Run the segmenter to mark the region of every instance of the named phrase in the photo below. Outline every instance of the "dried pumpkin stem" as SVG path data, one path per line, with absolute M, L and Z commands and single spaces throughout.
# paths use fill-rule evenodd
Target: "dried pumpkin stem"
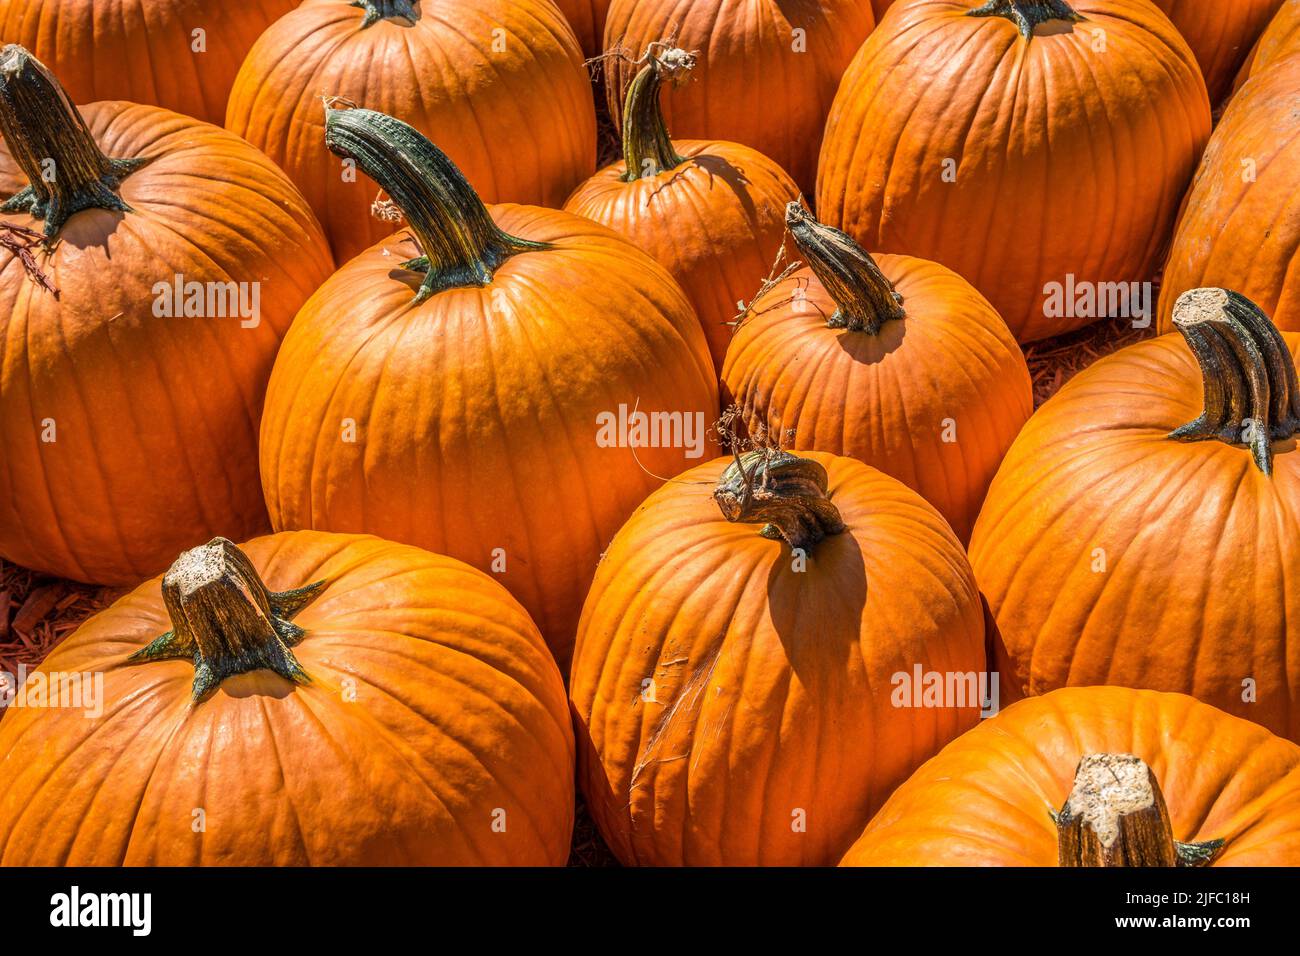
M 353 159 L 387 194 L 402 211 L 423 255 L 402 264 L 404 268 L 426 273 L 415 299 L 416 303 L 447 289 L 490 285 L 495 270 L 516 253 L 546 248 L 545 244 L 527 241 L 509 235 L 497 226 L 481 200 L 452 161 L 416 129 L 386 114 L 366 109 L 326 105 L 326 143 L 329 149 L 341 157 Z
M 1174 324 L 1196 356 L 1204 377 L 1204 411 L 1198 418 L 1174 431 L 1169 437 L 1181 441 L 1217 440 L 1249 447 L 1256 465 L 1266 475 L 1272 474 L 1272 442 L 1286 440 L 1300 432 L 1300 387 L 1292 354 L 1280 332 L 1254 303 L 1237 293 L 1216 287 L 1186 291 L 1175 303 Z
M 787 452 L 763 448 L 736 455 L 735 460 L 723 473 L 714 492 L 714 498 L 725 518 L 733 523 L 765 523 L 760 532 L 764 537 L 784 539 L 792 549 L 800 549 L 807 553 L 826 536 L 844 532 L 845 526 L 838 511 L 827 495 L 828 477 L 824 467 L 814 460 L 797 457 Z
M 1032 40 L 1035 28 L 1054 19 L 1075 22 L 1085 19 L 1064 0 L 990 0 L 981 7 L 968 11 L 966 15 L 973 17 L 1002 17 L 1011 21 L 1017 26 L 1022 36 Z
M 1058 832 L 1058 860 L 1061 867 L 1191 867 L 1209 864 L 1224 844 L 1222 840 L 1185 844 L 1175 841 L 1165 800 L 1153 772 L 1139 757 L 1129 754 L 1092 754 L 1084 756 L 1077 767 L 1073 789 L 1063 809 L 1055 815 Z
M 266 668 L 295 683 L 306 683 L 309 679 L 290 649 L 301 641 L 305 632 L 290 620 L 319 594 L 324 581 L 286 592 L 270 593 L 246 555 L 228 539 L 218 538 L 182 554 L 163 577 L 162 596 L 174 628 L 131 656 L 130 660 L 140 662 L 182 658 L 194 662 L 193 700 L 198 703 L 228 677 Z
M 144 159 L 111 159 L 100 150 L 83 118 L 49 70 L 23 47 L 12 43 L 0 50 L 0 131 L 14 159 L 30 183 L 0 206 L 2 212 L 25 212 L 45 222 L 43 233 L 47 239 L 55 235 L 71 216 L 84 209 L 95 208 L 126 212 L 131 210 L 115 191 L 130 173 L 144 164 Z
M 818 222 L 797 200 L 788 204 L 786 212 L 786 225 L 800 253 L 837 305 L 837 310 L 827 322 L 830 327 L 877 334 L 886 322 L 906 318 L 903 300 L 869 254 L 846 233 Z
M 630 182 L 676 168 L 687 160 L 675 151 L 666 125 L 660 100 L 663 83 L 667 79 L 680 82 L 696 64 L 695 56 L 681 49 L 652 43 L 644 57 L 646 63 L 636 75 L 627 89 L 623 112 L 623 150 L 626 168 L 624 180 Z
M 414 22 L 418 21 L 419 15 L 415 9 L 415 4 L 419 0 L 355 0 L 349 5 L 365 10 L 365 15 L 362 25 L 363 30 L 382 19 L 404 19 Z

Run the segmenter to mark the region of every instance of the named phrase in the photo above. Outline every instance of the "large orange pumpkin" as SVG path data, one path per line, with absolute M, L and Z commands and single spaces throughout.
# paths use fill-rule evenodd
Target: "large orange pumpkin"
M 330 110 L 326 136 L 332 150 L 355 159 L 404 209 L 418 243 L 396 235 L 343 266 L 300 311 L 276 361 L 262 427 L 262 476 L 274 527 L 371 532 L 445 553 L 496 574 L 531 613 L 562 663 L 567 663 L 582 602 L 601 552 L 644 495 L 704 453 L 704 431 L 717 409 L 716 382 L 702 331 L 682 292 L 662 268 L 604 227 L 568 213 L 523 206 L 484 207 L 445 155 L 407 125 L 372 111 Z
M 0 865 L 562 865 L 567 858 L 573 819 L 573 740 L 562 680 L 534 623 L 497 582 L 455 560 L 370 537 L 298 532 L 258 538 L 239 548 L 222 538 L 182 555 L 164 577 L 149 581 L 85 624 L 47 658 L 0 725 Z M 57 690 L 62 706 L 37 706 Z
M 560 9 L 573 29 L 585 54 L 592 57 L 599 55 L 602 49 L 604 26 L 610 0 L 555 0 Z
M 1300 455 L 1293 438 L 1300 429 L 1300 394 L 1294 364 L 1300 337 L 1279 333 L 1249 300 L 1220 289 L 1203 289 L 1181 296 L 1173 321 L 1187 341 L 1171 335 L 1133 345 L 1083 371 L 1033 416 L 1013 446 L 990 488 L 970 545 L 971 562 L 1000 630 L 1004 693 L 1037 695 L 1065 685 L 1113 684 L 1186 693 L 1293 739 L 1300 737 L 1300 592 L 1290 582 L 1300 564 Z
M 238 3 L 204 2 L 200 0 L 0 0 L 0 42 L 22 44 L 52 69 L 76 104 L 104 100 L 123 100 L 160 106 L 220 125 L 225 116 L 228 95 L 241 62 L 261 33 L 277 18 L 296 7 L 299 0 L 254 0 Z
M 1167 14 L 1188 42 L 1201 68 L 1212 103 L 1219 103 L 1229 91 L 1239 68 L 1249 55 L 1256 40 L 1282 4 L 1282 0 L 1155 0 L 1155 4 Z
M 986 295 L 1022 343 L 1058 334 L 1102 317 L 1105 309 L 1058 308 L 1052 304 L 1054 287 L 1127 288 L 1115 284 L 1147 281 L 1156 270 L 1186 186 L 1210 131 L 1209 103 L 1194 58 L 1175 28 L 1145 0 L 1003 0 L 982 5 L 976 0 L 901 0 L 861 50 L 846 74 L 827 123 L 817 190 L 817 212 L 824 222 L 843 229 L 873 252 L 908 254 L 941 263 L 957 272 Z
M 871 0 L 876 22 L 879 23 L 885 13 L 894 2 L 894 0 Z
M 980 600 L 960 545 L 937 512 L 902 484 L 852 459 L 809 451 L 803 458 L 765 448 L 700 465 L 651 495 L 619 533 L 602 560 L 583 613 L 570 682 L 578 724 L 580 777 L 588 808 L 613 853 L 627 865 L 829 865 L 837 861 L 888 794 L 922 762 L 977 719 L 984 658 L 984 626 Z M 956 695 L 922 707 L 904 687 L 916 674 L 946 676 Z
M 268 528 L 257 468 L 257 434 L 265 386 L 278 345 L 294 314 L 333 268 L 324 235 L 302 196 L 267 158 L 225 130 L 156 107 L 116 102 L 89 105 L 79 114 L 44 67 L 19 46 L 0 52 L 0 196 L 6 197 L 0 228 L 43 232 L 53 245 L 0 249 L 0 556 L 28 567 L 78 580 L 117 585 L 133 584 L 164 569 L 179 551 L 220 534 L 248 536 Z M 44 276 L 57 295 L 25 276 L 23 254 Z
M 1286 0 L 1278 10 L 1260 37 L 1238 76 L 1238 87 L 1250 78 L 1300 50 L 1300 0 Z
M 1221 286 L 1238 290 L 1266 311 L 1283 330 L 1300 331 L 1300 278 L 1296 276 L 1300 255 L 1300 219 L 1289 212 L 1286 199 L 1300 190 L 1300 118 L 1294 107 L 1300 92 L 1300 59 L 1291 56 L 1262 71 L 1235 95 L 1210 140 L 1181 216 L 1165 267 L 1159 321 L 1161 331 L 1171 331 L 1174 305 L 1180 291 L 1202 285 Z
M 818 223 L 797 202 L 789 204 L 788 221 L 799 259 L 808 264 L 753 302 L 728 351 L 723 372 L 724 402 L 738 402 L 751 432 L 761 426 L 775 436 L 793 432 L 786 445 L 853 456 L 906 483 L 938 508 L 963 542 L 967 540 L 990 480 L 1032 410 L 1032 386 L 1025 358 L 1001 318 L 980 294 L 956 274 L 938 264 L 904 256 L 881 256 L 879 264 L 847 235 Z
M 716 367 L 720 370 L 742 299 L 749 300 L 771 270 L 784 236 L 783 208 L 800 194 L 797 186 L 776 163 L 754 150 L 736 143 L 670 139 L 659 104 L 660 88 L 665 79 L 681 80 L 695 64 L 687 51 L 654 45 L 645 53 L 649 61 L 628 88 L 623 125 L 623 161 L 611 164 L 578 188 L 565 205 L 565 209 L 613 228 L 666 267 L 687 293 L 705 331 Z
M 823 125 L 841 75 L 875 23 L 869 3 L 861 0 L 611 0 L 605 31 L 605 50 L 621 49 L 635 56 L 652 43 L 666 39 L 700 57 L 690 82 L 665 106 L 669 127 L 679 137 L 737 142 L 758 150 L 787 170 L 807 193 L 813 192 Z M 626 90 L 640 66 L 617 58 L 609 60 L 609 112 L 618 123 Z
M 1067 688 L 1015 704 L 947 746 L 896 791 L 841 862 L 850 866 L 1238 866 L 1300 866 L 1300 746 L 1186 696 L 1114 687 Z
M 573 32 L 549 0 L 368 0 L 313 0 L 280 19 L 257 41 L 236 78 L 226 118 L 227 127 L 267 152 L 301 188 L 324 225 L 338 261 L 345 261 L 393 231 L 393 223 L 372 215 L 375 186 L 324 149 L 322 96 L 341 97 L 400 118 L 437 139 L 488 202 L 516 202 L 558 207 L 577 184 L 595 170 L 595 122 L 591 88 Z

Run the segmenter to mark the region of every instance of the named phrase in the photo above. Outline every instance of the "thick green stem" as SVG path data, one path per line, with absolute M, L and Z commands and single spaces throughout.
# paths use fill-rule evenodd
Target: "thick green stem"
M 1024 38 L 1031 40 L 1037 27 L 1053 20 L 1076 22 L 1085 19 L 1074 10 L 1066 0 L 990 0 L 981 7 L 968 11 L 967 16 L 976 17 L 1001 17 L 1009 20 L 1015 24 Z
M 626 168 L 624 179 L 629 182 L 675 168 L 687 161 L 674 150 L 665 121 L 660 100 L 661 90 L 665 79 L 679 81 L 695 66 L 695 57 L 687 51 L 652 43 L 642 58 L 647 61 L 628 87 L 623 110 L 623 149 Z
M 1191 867 L 1209 864 L 1225 843 L 1221 840 L 1186 844 L 1175 841 L 1165 800 L 1153 772 L 1139 757 L 1129 754 L 1092 754 L 1084 756 L 1077 767 L 1073 788 L 1064 808 L 1054 815 L 1058 831 L 1058 862 L 1061 867 Z
M 1204 410 L 1200 417 L 1174 431 L 1170 437 L 1180 441 L 1216 440 L 1249 447 L 1257 467 L 1266 475 L 1272 474 L 1272 442 L 1288 440 L 1300 432 L 1300 386 L 1292 354 L 1280 332 L 1257 306 L 1240 294 L 1219 288 L 1204 288 L 1187 291 L 1176 301 L 1173 322 L 1197 358 L 1204 380 Z
M 24 212 L 44 221 L 44 237 L 54 237 L 69 218 L 79 211 L 94 208 L 126 212 L 131 210 L 116 192 L 123 179 L 146 162 L 142 159 L 110 159 L 100 149 L 82 117 L 48 69 L 23 47 L 12 43 L 0 51 L 0 131 L 13 158 L 29 180 L 29 184 L 0 206 L 2 212 Z
M 419 13 L 414 9 L 419 0 L 355 0 L 349 5 L 363 9 L 365 16 L 361 28 L 366 28 L 383 19 L 405 19 L 413 23 L 419 20 Z
M 766 537 L 784 539 L 791 547 L 809 553 L 812 547 L 827 536 L 844 532 L 845 526 L 836 507 L 827 496 L 828 477 L 824 467 L 817 462 L 774 449 L 762 448 L 743 454 L 735 452 L 735 461 L 725 469 L 714 492 L 714 498 L 725 518 L 732 522 L 765 524 L 759 533 Z
M 849 236 L 838 229 L 819 223 L 797 200 L 788 204 L 786 214 L 787 227 L 800 253 L 837 305 L 837 310 L 827 322 L 830 327 L 876 334 L 886 322 L 906 318 L 903 300 L 869 254 Z
M 453 288 L 490 285 L 495 270 L 516 253 L 547 248 L 544 244 L 515 238 L 498 228 L 484 204 L 452 161 L 416 129 L 388 115 L 360 108 L 337 108 L 327 105 L 325 142 L 329 149 L 341 157 L 353 159 L 389 196 L 402 211 L 423 255 L 402 264 L 406 268 L 426 273 L 415 299 L 417 303 L 435 294 Z
M 265 668 L 294 683 L 306 683 L 309 679 L 290 649 L 301 641 L 305 632 L 290 620 L 318 595 L 326 582 L 319 582 L 287 592 L 270 593 L 246 555 L 227 538 L 215 538 L 210 543 L 184 552 L 164 575 L 161 592 L 174 628 L 131 656 L 130 660 L 140 662 L 182 658 L 191 660 L 195 669 L 192 697 L 198 703 L 229 677 Z

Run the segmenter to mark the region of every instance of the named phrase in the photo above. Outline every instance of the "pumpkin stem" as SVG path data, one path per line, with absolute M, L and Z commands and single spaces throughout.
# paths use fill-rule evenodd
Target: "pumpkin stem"
M 968 11 L 966 15 L 973 17 L 1003 17 L 1015 23 L 1022 36 L 1031 41 L 1035 30 L 1040 25 L 1053 20 L 1076 22 L 1085 19 L 1074 10 L 1066 0 L 990 0 L 982 6 Z
M 797 200 L 787 205 L 786 224 L 798 250 L 839 308 L 828 320 L 828 327 L 877 334 L 886 322 L 906 318 L 903 300 L 869 254 L 846 233 L 818 222 Z
M 499 229 L 481 200 L 453 162 L 417 130 L 395 118 L 376 111 L 327 103 L 325 141 L 329 149 L 340 157 L 354 159 L 360 168 L 378 183 L 404 215 L 423 255 L 401 264 L 403 268 L 426 273 L 415 299 L 416 304 L 436 293 L 455 288 L 490 285 L 496 269 L 516 253 L 547 248 L 546 244 L 516 238 Z
M 845 527 L 838 510 L 827 496 L 828 476 L 822 464 L 773 448 L 754 449 L 742 455 L 733 445 L 734 460 L 721 475 L 713 496 L 725 518 L 730 522 L 765 523 L 759 533 L 765 537 L 785 540 L 791 547 L 809 553 L 814 545 L 827 536 L 843 532 Z
M 1197 358 L 1204 377 L 1204 412 L 1195 420 L 1172 432 L 1170 437 L 1179 441 L 1217 440 L 1249 447 L 1257 467 L 1266 475 L 1272 475 L 1272 442 L 1289 439 L 1300 431 L 1300 387 L 1292 354 L 1280 332 L 1255 304 L 1238 293 L 1218 288 L 1188 290 L 1175 302 L 1174 323 Z
M 192 696 L 195 703 L 203 699 L 226 678 L 259 669 L 268 669 L 297 684 L 310 681 L 290 649 L 301 641 L 305 632 L 290 619 L 317 597 L 326 582 L 322 581 L 289 592 L 269 592 L 246 555 L 229 540 L 220 537 L 183 553 L 163 576 L 162 595 L 174 628 L 128 658 L 138 662 L 183 658 L 192 660 L 195 670 Z
M 627 89 L 623 112 L 623 148 L 626 170 L 622 180 L 629 182 L 675 168 L 686 161 L 674 148 L 666 126 L 659 95 L 665 78 L 679 83 L 695 67 L 696 57 L 684 50 L 661 43 L 651 43 L 643 58 L 647 62 L 636 75 Z
M 365 15 L 362 25 L 363 29 L 367 28 L 382 19 L 405 19 L 413 23 L 419 21 L 419 13 L 414 9 L 419 0 L 355 0 L 348 5 L 364 9 Z
M 0 212 L 28 212 L 33 218 L 45 220 L 43 234 L 47 239 L 55 235 L 71 216 L 84 209 L 95 208 L 125 212 L 131 211 L 116 192 L 123 179 L 146 162 L 142 159 L 111 159 L 100 150 L 84 120 L 49 69 L 20 45 L 10 44 L 0 50 L 0 131 L 15 161 L 28 178 L 30 184 L 0 205 Z
M 1058 860 L 1061 867 L 1193 867 L 1209 864 L 1224 844 L 1223 840 L 1186 844 L 1175 842 L 1165 800 L 1153 772 L 1143 760 L 1131 754 L 1086 754 L 1078 765 L 1071 794 L 1061 812 L 1053 814 L 1058 828 Z

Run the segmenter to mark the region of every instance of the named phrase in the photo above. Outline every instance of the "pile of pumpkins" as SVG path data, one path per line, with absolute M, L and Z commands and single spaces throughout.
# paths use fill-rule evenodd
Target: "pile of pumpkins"
M 561 864 L 568 858 L 577 790 L 619 861 L 655 865 L 1300 865 L 1300 227 L 1300 0 L 822 0 L 263 0 L 247 5 L 154 0 L 5 0 L 0 23 L 0 558 L 44 573 L 133 590 L 57 646 L 24 690 L 102 678 L 98 707 L 11 706 L 0 725 L 0 864 Z M 1095 299 L 1147 283 L 1164 270 L 1153 336 L 1091 365 L 1035 413 L 1023 346 L 1109 317 Z M 595 66 L 624 158 L 598 171 Z M 1093 297 L 1048 305 L 1054 283 Z

